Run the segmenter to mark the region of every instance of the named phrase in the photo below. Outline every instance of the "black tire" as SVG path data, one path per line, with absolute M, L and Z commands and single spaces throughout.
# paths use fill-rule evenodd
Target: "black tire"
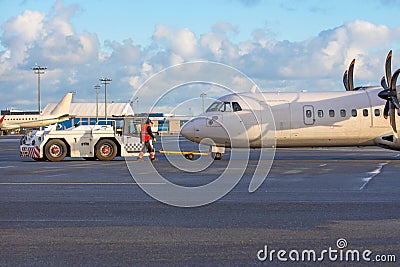
M 186 154 L 185 157 L 186 159 L 190 160 L 194 160 L 194 154 L 188 153 L 190 154 Z
M 45 146 L 44 153 L 45 151 L 45 156 L 49 161 L 56 162 L 62 161 L 66 156 L 67 154 L 67 147 L 63 141 L 59 139 L 51 139 Z
M 216 153 L 212 153 L 212 156 L 214 160 L 221 160 L 222 159 L 222 155 L 224 154 L 217 152 Z
M 116 157 L 117 153 L 117 147 L 113 140 L 106 139 L 102 139 L 104 140 L 100 140 L 96 145 L 95 150 L 95 154 L 98 159 L 102 161 L 110 161 L 114 159 Z

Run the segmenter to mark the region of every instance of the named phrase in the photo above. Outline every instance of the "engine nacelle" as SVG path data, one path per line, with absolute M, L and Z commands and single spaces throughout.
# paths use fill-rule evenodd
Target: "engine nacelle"
M 379 137 L 374 140 L 377 146 L 388 149 L 400 151 L 400 139 L 395 137 L 393 134 L 388 134 L 390 135 L 384 135 Z

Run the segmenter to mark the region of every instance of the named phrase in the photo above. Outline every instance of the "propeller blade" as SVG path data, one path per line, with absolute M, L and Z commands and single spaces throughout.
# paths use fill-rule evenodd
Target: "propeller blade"
M 353 73 L 354 71 L 355 59 L 353 59 L 349 67 L 348 72 L 348 83 L 349 91 L 353 91 L 354 89 L 354 78 Z
M 398 77 L 400 73 L 400 69 L 399 69 L 394 72 L 392 77 L 390 86 L 389 90 L 395 93 L 394 95 L 392 94 L 391 98 L 392 102 L 397 109 L 400 109 L 400 106 L 398 98 L 398 93 L 396 89 L 396 85 Z
M 396 109 L 400 110 L 400 105 L 399 101 L 400 97 L 400 92 L 398 92 L 396 87 L 397 79 L 400 73 L 400 69 L 396 70 L 392 78 L 391 67 L 392 51 L 391 49 L 387 56 L 385 66 L 385 76 L 381 80 L 381 86 L 385 89 L 377 94 L 379 97 L 387 100 L 385 104 L 384 111 L 383 113 L 386 120 L 388 114 L 389 112 L 390 119 L 390 123 L 394 136 L 398 139 L 398 134 L 396 124 Z
M 387 90 L 388 88 L 388 86 L 385 79 L 385 77 L 384 75 L 381 79 L 381 86 L 385 89 Z
M 346 91 L 349 91 L 348 75 L 348 70 L 347 69 L 344 73 L 343 78 L 344 88 L 345 86 Z
M 390 85 L 392 89 L 395 93 L 396 99 L 399 100 L 400 98 L 400 90 L 397 90 L 397 85 L 396 87 L 398 77 L 400 73 L 400 69 L 397 69 L 394 73 L 392 77 L 391 85 Z
M 385 105 L 383 114 L 385 119 L 387 119 L 389 115 L 389 102 L 390 104 L 389 100 L 387 100 Z
M 395 71 L 392 78 L 390 86 L 391 90 L 396 90 L 396 85 L 398 77 L 400 73 L 400 69 L 399 69 Z
M 396 122 L 395 115 L 396 111 L 394 107 L 394 104 L 390 103 L 390 124 L 392 128 L 393 133 L 397 139 L 398 137 L 398 135 L 396 126 Z
M 395 107 L 395 108 L 399 109 L 400 108 L 399 99 L 398 101 L 397 96 L 391 96 L 391 100 Z
M 387 56 L 386 61 L 385 67 L 386 79 L 386 83 L 389 87 L 390 86 L 392 78 L 391 69 L 392 50 L 391 49 Z

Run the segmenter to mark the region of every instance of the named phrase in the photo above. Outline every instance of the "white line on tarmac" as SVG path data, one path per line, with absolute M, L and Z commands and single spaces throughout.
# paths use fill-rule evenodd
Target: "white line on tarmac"
M 138 183 L 132 182 L 0 182 L 0 185 L 163 185 L 166 183 L 154 182 Z
M 16 166 L 0 166 L 0 169 L 12 168 Z
M 376 169 L 368 173 L 370 176 L 367 177 L 362 179 L 363 182 L 364 180 L 364 183 L 360 188 L 359 190 L 363 190 L 372 179 L 376 176 L 381 173 L 383 166 L 387 165 L 389 163 L 380 163 Z
M 55 174 L 53 175 L 47 175 L 44 177 L 53 177 L 64 176 L 68 174 Z

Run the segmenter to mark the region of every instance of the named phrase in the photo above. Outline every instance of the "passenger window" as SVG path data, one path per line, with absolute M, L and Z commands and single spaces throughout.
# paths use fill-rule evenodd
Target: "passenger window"
M 374 115 L 377 117 L 380 116 L 380 110 L 379 109 L 375 109 L 374 111 Z
M 307 118 L 311 118 L 312 117 L 312 113 L 311 110 L 306 110 L 306 116 Z
M 367 117 L 368 115 L 368 109 L 363 109 L 363 116 Z
M 351 112 L 353 117 L 357 117 L 357 110 L 356 109 L 352 109 L 352 111 Z
M 335 111 L 333 110 L 329 110 L 329 115 L 330 117 L 334 117 L 335 115 Z
M 242 111 L 242 109 L 238 102 L 232 102 L 232 107 L 234 112 L 238 111 Z
M 318 112 L 318 117 L 321 118 L 322 118 L 324 114 L 323 115 L 323 110 L 318 110 L 317 114 Z
M 340 116 L 342 117 L 346 117 L 346 110 L 342 109 L 340 111 Z

